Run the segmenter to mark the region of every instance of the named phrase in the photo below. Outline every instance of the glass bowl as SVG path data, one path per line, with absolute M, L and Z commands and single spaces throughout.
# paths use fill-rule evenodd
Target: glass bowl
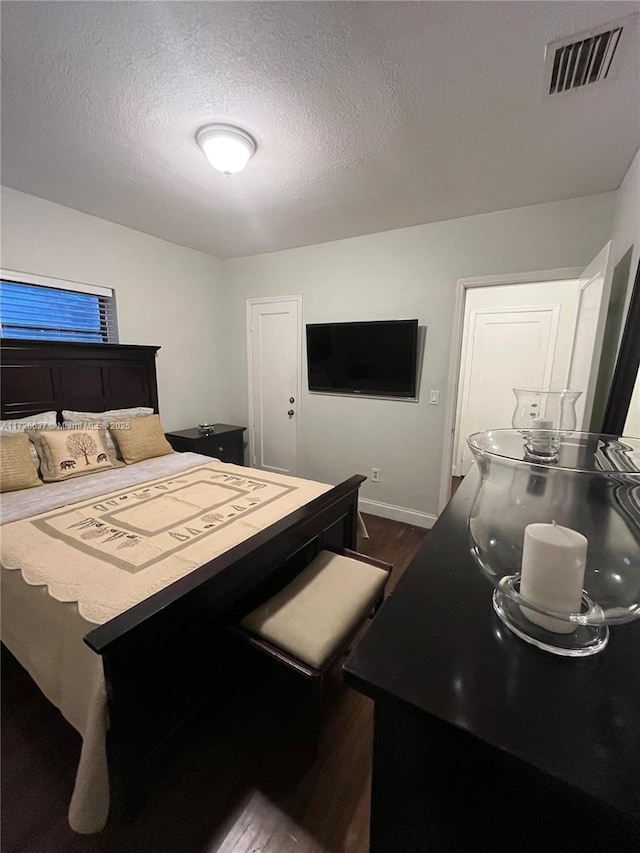
M 482 431 L 470 436 L 467 441 L 480 470 L 481 480 L 469 516 L 469 532 L 473 558 L 495 587 L 493 602 L 499 617 L 515 634 L 543 649 L 565 656 L 585 656 L 603 649 L 609 637 L 609 626 L 640 618 L 640 439 L 577 432 L 559 434 L 556 457 L 549 462 L 531 461 L 526 438 L 519 429 Z

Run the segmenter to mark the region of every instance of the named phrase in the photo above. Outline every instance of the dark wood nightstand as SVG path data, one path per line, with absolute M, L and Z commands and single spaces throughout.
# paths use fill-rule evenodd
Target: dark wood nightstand
M 214 424 L 213 432 L 204 433 L 198 428 L 194 428 L 166 433 L 166 438 L 176 452 L 195 452 L 200 454 L 217 458 L 222 461 L 244 466 L 243 434 L 247 427 L 227 424 Z

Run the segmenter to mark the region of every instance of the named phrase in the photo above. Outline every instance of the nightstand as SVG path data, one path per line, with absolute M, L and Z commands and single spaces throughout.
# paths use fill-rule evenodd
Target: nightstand
M 214 432 L 202 433 L 198 428 L 194 428 L 166 433 L 166 438 L 176 452 L 193 452 L 217 458 L 222 461 L 244 466 L 243 434 L 246 428 L 241 426 L 225 424 L 214 424 Z

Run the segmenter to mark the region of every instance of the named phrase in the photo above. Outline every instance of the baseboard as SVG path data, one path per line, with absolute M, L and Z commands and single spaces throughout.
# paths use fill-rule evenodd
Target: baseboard
M 392 520 L 403 522 L 413 526 L 430 529 L 435 523 L 437 516 L 412 510 L 406 508 L 366 499 L 359 498 L 359 509 L 360 511 Z

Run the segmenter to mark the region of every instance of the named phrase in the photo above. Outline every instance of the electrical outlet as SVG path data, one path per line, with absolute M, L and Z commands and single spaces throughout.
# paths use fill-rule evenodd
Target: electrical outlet
M 439 391 L 437 390 L 431 390 L 430 393 L 430 404 L 434 405 L 438 405 L 439 403 Z
M 380 482 L 380 469 L 376 468 L 372 468 L 372 472 L 371 477 L 372 482 Z

